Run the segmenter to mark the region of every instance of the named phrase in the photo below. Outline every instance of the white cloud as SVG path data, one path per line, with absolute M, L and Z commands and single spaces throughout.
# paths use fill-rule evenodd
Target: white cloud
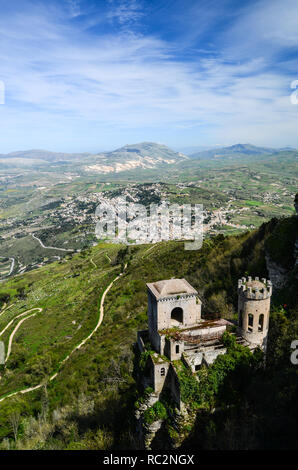
M 1 49 L 0 54 L 1 67 L 0 78 L 6 84 L 6 105 L 0 108 L 0 122 L 2 130 L 12 126 L 18 130 L 21 139 L 22 132 L 35 136 L 34 128 L 39 129 L 47 143 L 47 135 L 58 135 L 59 141 L 64 126 L 66 137 L 80 129 L 96 129 L 101 139 L 110 136 L 110 130 L 119 135 L 146 132 L 148 140 L 156 135 L 173 133 L 173 140 L 176 129 L 194 129 L 192 139 L 199 143 L 200 138 L 211 144 L 215 141 L 252 141 L 260 144 L 297 145 L 297 137 L 293 133 L 298 117 L 298 107 L 290 104 L 290 82 L 298 77 L 294 76 L 290 79 L 282 70 L 272 70 L 272 51 L 266 56 L 267 41 L 276 41 L 279 47 L 287 41 L 295 41 L 295 32 L 288 14 L 283 15 L 285 24 L 279 29 L 272 22 L 277 2 L 263 2 L 258 3 L 256 9 L 238 18 L 235 24 L 224 37 L 223 48 L 216 57 L 207 59 L 200 56 L 182 61 L 175 57 L 175 45 L 150 35 L 146 36 L 122 29 L 116 34 L 88 35 L 84 28 L 66 20 L 61 9 L 24 11 L 12 17 L 0 16 Z M 126 26 L 139 19 L 141 13 L 136 2 L 123 1 L 107 13 L 108 19 L 116 19 L 119 23 Z M 79 2 L 69 2 L 72 18 L 80 14 Z M 264 42 L 264 53 L 255 54 L 256 47 Z M 271 28 L 262 29 L 261 13 Z M 250 42 L 245 35 L 254 30 L 255 38 Z M 292 60 L 288 60 L 287 68 L 295 70 Z M 238 47 L 231 46 L 233 39 L 238 41 Z M 291 39 L 286 38 L 287 27 L 289 31 Z M 292 0 L 287 0 L 288 5 L 294 6 Z M 243 54 L 238 62 L 239 51 Z M 250 46 L 252 53 L 247 52 Z
M 74 18 L 78 16 L 80 16 L 81 13 L 80 4 L 79 0 L 67 0 L 67 4 L 68 2 L 71 17 Z
M 141 5 L 135 0 L 108 0 L 111 7 L 107 14 L 107 19 L 117 20 L 120 25 L 128 25 L 130 26 L 138 20 L 143 16 Z

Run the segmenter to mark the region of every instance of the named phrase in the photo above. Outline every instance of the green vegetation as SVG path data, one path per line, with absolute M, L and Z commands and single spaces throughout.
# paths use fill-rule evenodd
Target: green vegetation
M 283 268 L 289 269 L 293 268 L 295 262 L 294 255 L 294 248 L 297 235 L 298 231 L 298 217 L 292 217 L 285 220 L 276 221 L 276 226 L 274 232 L 270 235 L 266 241 L 266 248 L 270 258 Z
M 146 389 L 144 391 L 142 396 L 138 398 L 138 399 L 135 403 L 135 408 L 137 409 L 143 404 L 144 404 L 149 397 L 154 391 L 151 387 L 146 387 Z
M 95 158 L 84 154 L 79 157 L 84 160 L 83 167 L 77 155 L 73 162 L 66 161 L 61 173 L 61 166 L 53 164 L 46 166 L 44 159 L 42 166 L 23 168 L 21 172 L 16 168 L 0 168 L 0 256 L 15 258 L 14 274 L 35 269 L 41 265 L 49 264 L 59 257 L 64 257 L 66 252 L 45 249 L 30 235 L 34 231 L 45 245 L 67 249 L 82 250 L 95 244 L 95 222 L 93 216 L 101 195 L 108 199 L 122 195 L 128 195 L 128 201 L 133 200 L 148 206 L 166 199 L 173 203 L 193 203 L 202 204 L 206 212 L 204 222 L 205 226 L 212 221 L 212 226 L 208 227 L 207 234 L 215 234 L 233 235 L 257 227 L 274 217 L 289 216 L 293 214 L 293 199 L 297 186 L 297 152 L 281 152 L 275 155 L 261 155 L 255 154 L 251 156 L 227 155 L 224 159 L 210 160 L 182 159 L 174 152 L 157 144 L 143 143 L 137 147 L 131 146 L 112 153 L 116 161 L 136 155 L 142 155 L 148 151 L 153 157 L 162 156 L 175 160 L 173 164 L 151 169 L 137 169 L 116 173 L 100 174 L 85 172 L 83 168 Z M 9 265 L 0 263 L 0 275 L 7 276 Z M 221 218 L 216 218 L 215 213 L 218 209 L 221 213 Z M 33 161 L 30 152 L 26 157 L 29 161 Z M 46 156 L 42 158 L 55 158 L 55 155 Z
M 153 406 L 145 410 L 143 417 L 145 423 L 149 425 L 158 420 L 165 420 L 167 417 L 167 411 L 163 403 L 159 401 L 157 401 Z
M 185 403 L 194 407 L 194 408 L 198 408 L 201 400 L 200 395 L 200 389 L 198 381 L 192 373 L 190 369 L 185 366 L 182 361 L 173 361 L 176 368 L 178 377 L 179 378 L 180 392 L 181 400 Z
M 144 371 L 146 367 L 148 358 L 154 354 L 155 354 L 155 352 L 150 350 L 146 350 L 148 351 L 143 351 L 140 356 L 139 363 L 139 368 L 141 372 L 145 372 Z
M 9 307 L 0 317 L 0 332 L 16 316 L 32 308 L 41 307 L 43 311 L 22 324 L 13 341 L 11 355 L 1 374 L 0 398 L 11 392 L 42 383 L 44 387 L 26 394 L 16 395 L 1 402 L 0 419 L 0 438 L 2 448 L 49 449 L 103 449 L 134 448 L 134 404 L 138 397 L 135 382 L 132 375 L 134 358 L 132 346 L 136 339 L 136 330 L 146 328 L 146 283 L 173 277 L 185 277 L 198 291 L 203 303 L 203 312 L 212 319 L 225 314 L 234 318 L 237 307 L 237 279 L 243 275 L 255 275 L 268 278 L 265 260 L 266 241 L 284 224 L 290 224 L 289 219 L 279 221 L 274 220 L 261 226 L 259 230 L 230 237 L 218 235 L 205 241 L 201 251 L 186 251 L 182 242 L 157 243 L 149 252 L 147 245 L 127 247 L 102 244 L 41 268 L 10 279 L 1 285 L 0 302 L 3 307 L 6 302 Z M 291 340 L 298 337 L 298 304 L 294 269 L 284 290 L 274 293 L 268 350 L 267 370 L 260 367 L 262 359 L 236 347 L 227 336 L 226 341 L 230 353 L 217 359 L 215 366 L 199 372 L 200 383 L 186 376 L 183 395 L 187 403 L 197 384 L 200 392 L 194 402 L 198 411 L 198 419 L 192 437 L 197 448 L 209 448 L 217 445 L 227 449 L 230 444 L 241 448 L 242 438 L 236 423 L 245 416 L 248 423 L 247 428 L 253 439 L 248 444 L 248 448 L 292 447 L 295 434 L 297 385 L 297 369 L 289 361 Z M 74 352 L 69 360 L 60 369 L 56 379 L 48 381 L 63 359 L 81 340 L 89 335 L 97 322 L 99 301 L 102 293 L 128 261 L 127 271 L 112 287 L 105 299 L 105 315 L 102 325 L 86 344 Z M 1 336 L 6 346 L 16 321 Z M 288 239 L 285 231 L 282 243 L 291 246 Z M 225 418 L 230 424 L 230 431 L 224 428 Z M 220 411 L 227 403 L 230 411 Z M 161 400 L 168 413 L 169 408 L 165 401 Z
M 212 365 L 207 369 L 204 365 L 197 374 L 193 374 L 190 369 L 185 366 L 182 361 L 176 361 L 174 362 L 179 380 L 181 399 L 186 405 L 192 409 L 200 409 L 198 408 L 211 409 L 217 405 L 236 403 L 239 386 L 244 389 L 253 372 L 253 370 L 261 365 L 263 360 L 263 354 L 261 350 L 257 350 L 253 353 L 246 347 L 237 344 L 234 336 L 226 332 L 223 339 L 224 343 L 227 348 L 227 353 L 223 355 L 218 356 Z

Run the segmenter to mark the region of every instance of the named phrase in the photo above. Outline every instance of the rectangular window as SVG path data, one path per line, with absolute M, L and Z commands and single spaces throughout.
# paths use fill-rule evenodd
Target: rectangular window
M 180 353 L 179 352 L 179 345 L 176 345 L 176 354 Z
M 252 332 L 253 330 L 253 316 L 252 314 L 248 314 L 248 332 Z

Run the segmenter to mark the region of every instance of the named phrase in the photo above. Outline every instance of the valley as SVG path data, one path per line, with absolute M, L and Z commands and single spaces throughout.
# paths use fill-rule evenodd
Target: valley
M 148 245 L 127 246 L 101 243 L 37 269 L 12 277 L 0 285 L 0 333 L 7 352 L 5 366 L 1 365 L 0 394 L 1 404 L 0 437 L 1 445 L 25 449 L 136 449 L 134 433 L 134 403 L 139 397 L 133 372 L 134 368 L 132 346 L 136 340 L 136 331 L 147 326 L 146 283 L 161 279 L 180 278 L 185 276 L 198 291 L 206 317 L 236 319 L 237 281 L 242 272 L 256 272 L 261 276 L 267 275 L 265 252 L 276 262 L 292 271 L 295 239 L 297 232 L 297 218 L 291 217 L 278 221 L 274 219 L 255 230 L 228 237 L 218 234 L 206 240 L 201 250 L 185 251 L 182 242 L 171 241 Z M 260 416 L 253 419 L 251 433 L 260 419 L 270 420 L 270 401 L 283 409 L 285 398 L 291 411 L 291 401 L 295 395 L 289 393 L 287 386 L 289 375 L 296 372 L 289 367 L 280 369 L 280 361 L 288 359 L 286 345 L 290 334 L 295 337 L 297 330 L 297 293 L 293 274 L 284 290 L 274 293 L 271 317 L 270 361 L 268 365 L 269 383 L 266 375 L 256 382 L 261 398 L 264 387 L 269 401 Z M 272 374 L 280 374 L 283 369 L 285 383 L 278 388 L 283 397 L 280 402 L 272 401 L 268 389 L 272 390 Z M 16 443 L 12 443 L 10 421 L 16 412 L 21 424 Z M 250 412 L 256 415 L 254 393 L 246 391 Z M 208 412 L 208 400 L 202 412 L 210 420 L 215 419 Z M 219 438 L 223 439 L 220 421 L 216 426 Z M 230 435 L 230 439 L 241 444 L 242 435 L 237 437 Z M 291 417 L 286 414 L 284 418 L 289 421 L 289 435 L 291 435 Z M 267 439 L 273 439 L 277 430 L 272 429 L 273 436 L 267 431 Z M 279 321 L 283 321 L 283 330 L 279 331 Z M 262 446 L 264 437 L 256 435 Z M 288 253 L 288 261 L 285 265 L 284 252 Z M 208 438 L 200 444 L 208 447 Z M 232 421 L 231 433 L 237 424 Z M 235 397 L 228 395 L 228 403 Z M 222 397 L 215 398 L 222 404 Z
M 128 146 L 106 154 L 103 158 L 123 164 L 131 162 L 131 158 L 151 158 L 155 165 L 116 172 L 84 171 L 85 160 L 89 158 L 88 154 L 77 154 L 65 157 L 64 153 L 55 157 L 50 153 L 43 153 L 43 166 L 34 166 L 35 159 L 29 158 L 34 154 L 26 153 L 23 157 L 33 164 L 32 168 L 0 169 L 0 279 L 5 279 L 13 274 L 19 274 L 48 264 L 98 243 L 95 233 L 96 218 L 95 210 L 100 203 L 108 201 L 116 203 L 118 197 L 126 197 L 127 202 L 135 202 L 149 207 L 151 203 L 158 204 L 162 201 L 179 204 L 203 204 L 204 234 L 206 238 L 220 233 L 234 234 L 253 229 L 273 217 L 290 216 L 293 212 L 292 202 L 297 186 L 297 151 L 258 154 L 256 148 L 245 154 L 225 153 L 220 160 L 212 157 L 197 158 L 184 156 L 166 147 L 151 143 Z M 72 172 L 69 168 L 70 160 L 62 160 L 66 165 L 54 166 L 60 158 L 72 159 Z M 7 166 L 13 158 L 5 158 Z
M 295 155 L 286 157 L 285 164 L 275 162 L 275 157 L 267 162 L 230 163 L 230 161 L 218 163 L 191 160 L 181 164 L 168 164 L 167 171 L 159 169 L 127 171 L 112 175 L 70 175 L 66 173 L 36 171 L 32 173 L 7 173 L 2 171 L 0 193 L 0 257 L 0 275 L 2 280 L 13 274 L 22 273 L 47 264 L 97 243 L 95 232 L 95 208 L 104 201 L 116 202 L 118 197 L 126 197 L 126 201 L 142 204 L 148 208 L 151 203 L 159 203 L 166 200 L 171 203 L 182 204 L 189 203 L 203 204 L 204 232 L 206 237 L 220 233 L 233 234 L 253 229 L 273 217 L 287 216 L 293 213 L 292 201 L 297 183 L 297 160 Z

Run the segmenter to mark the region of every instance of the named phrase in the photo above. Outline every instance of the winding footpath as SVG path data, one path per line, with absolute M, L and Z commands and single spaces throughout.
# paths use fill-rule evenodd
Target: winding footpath
M 34 239 L 38 241 L 42 248 L 46 249 L 50 249 L 55 250 L 66 252 L 75 252 L 75 250 L 71 249 L 58 248 L 58 247 L 45 246 L 41 240 L 32 233 L 31 234 Z
M 44 309 L 40 308 L 35 308 L 28 310 L 20 314 L 12 319 L 0 333 L 0 337 L 2 336 L 4 332 L 8 329 L 17 318 L 23 317 L 28 313 L 29 313 L 34 310 L 38 310 L 41 311 Z M 2 315 L 4 312 L 4 311 L 0 314 Z M 5 312 L 7 310 L 6 308 Z
M 5 360 L 5 364 L 6 363 L 11 353 L 12 342 L 15 335 L 22 323 L 28 319 L 36 315 L 36 313 L 34 313 L 22 319 L 16 326 L 10 336 L 9 339 L 7 353 Z M 27 313 L 31 311 L 36 310 L 41 313 L 43 309 L 41 308 L 34 308 L 36 309 L 32 309 L 24 313 Z
M 15 305 L 14 303 L 7 307 L 6 308 L 6 303 L 5 303 L 1 311 L 0 312 L 0 316 L 1 316 L 9 309 L 14 305 Z
M 82 347 L 94 334 L 98 329 L 103 321 L 104 315 L 104 304 L 105 298 L 107 294 L 112 287 L 115 282 L 123 275 L 127 267 L 127 264 L 125 264 L 123 271 L 109 284 L 103 293 L 101 299 L 100 304 L 100 308 L 99 317 L 97 323 L 95 327 L 87 337 L 78 345 L 60 362 L 59 367 L 59 371 L 50 376 L 49 381 L 52 381 L 58 376 L 60 368 L 66 363 L 74 352 Z M 25 394 L 38 389 L 44 386 L 44 382 L 43 382 L 35 386 L 20 390 L 7 394 L 0 398 L 0 403 L 7 398 L 14 396 L 20 393 Z M 13 338 L 15 334 L 23 322 L 29 318 L 36 315 L 35 313 L 23 319 L 17 324 L 10 336 L 9 339 L 7 355 L 5 361 L 6 362 L 9 357 L 11 350 Z M 41 308 L 33 308 L 19 315 L 12 320 L 0 333 L 0 337 L 14 321 L 18 318 L 23 317 L 28 313 L 35 311 L 39 311 L 40 313 L 44 310 Z M 3 309 L 1 313 L 4 313 Z
M 11 257 L 7 258 L 11 261 L 11 264 L 9 274 L 4 277 L 9 277 L 12 273 L 14 269 L 15 263 L 15 258 Z M 5 259 L 7 257 L 4 257 L 0 256 L 1 259 Z

